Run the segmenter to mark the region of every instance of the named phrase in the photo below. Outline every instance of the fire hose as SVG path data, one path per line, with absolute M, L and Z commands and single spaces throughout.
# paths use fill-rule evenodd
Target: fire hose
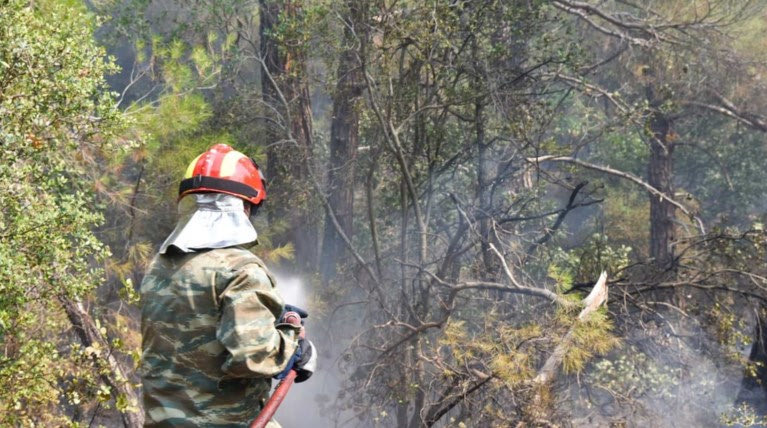
M 274 415 L 288 393 L 296 378 L 297 374 L 296 369 L 291 369 L 279 383 L 259 414 L 250 425 L 250 428 L 264 428 Z M 302 324 L 301 318 L 297 312 L 288 312 L 281 322 L 283 322 L 295 325 L 301 327 L 300 339 L 303 338 L 305 334 Z M 290 310 L 295 307 L 289 306 Z
M 284 379 L 282 379 L 260 413 L 259 414 L 250 425 L 250 428 L 264 428 L 274 415 L 276 411 L 286 396 L 293 383 L 298 373 L 294 370 L 290 370 Z

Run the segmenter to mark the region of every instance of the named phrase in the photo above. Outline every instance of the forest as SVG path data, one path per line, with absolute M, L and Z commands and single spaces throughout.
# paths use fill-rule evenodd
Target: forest
M 0 393 L 0 426 L 142 426 L 140 283 L 157 249 L 176 225 L 178 185 L 190 161 L 216 143 L 226 143 L 256 160 L 266 173 L 268 197 L 257 221 L 258 244 L 250 248 L 275 274 L 285 298 L 308 309 L 307 334 L 319 349 L 319 368 L 312 380 L 294 387 L 276 417 L 284 427 L 394 427 L 767 426 L 767 12 L 765 0 L 0 0 Z

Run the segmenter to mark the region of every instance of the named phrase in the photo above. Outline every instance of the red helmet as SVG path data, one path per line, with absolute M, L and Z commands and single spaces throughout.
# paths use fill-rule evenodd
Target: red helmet
M 257 206 L 266 198 L 265 181 L 263 176 L 254 160 L 224 144 L 216 144 L 193 160 L 188 167 L 179 187 L 179 198 L 188 194 L 214 192 L 229 194 L 243 199 Z

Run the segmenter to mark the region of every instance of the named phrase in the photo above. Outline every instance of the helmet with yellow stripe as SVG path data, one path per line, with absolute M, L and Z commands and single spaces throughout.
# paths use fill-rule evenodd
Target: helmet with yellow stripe
M 245 200 L 258 207 L 266 199 L 265 180 L 262 174 L 254 160 L 224 144 L 216 144 L 193 160 L 187 169 L 184 178 L 179 185 L 179 198 L 188 194 L 213 192 L 229 194 Z

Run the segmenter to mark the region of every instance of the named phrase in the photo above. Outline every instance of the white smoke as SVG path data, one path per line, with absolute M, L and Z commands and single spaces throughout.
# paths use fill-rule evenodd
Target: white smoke
M 285 302 L 309 311 L 309 317 L 306 321 L 307 339 L 312 341 L 318 353 L 318 365 L 317 370 L 311 378 L 305 382 L 298 384 L 294 384 L 276 414 L 275 418 L 283 428 L 321 428 L 337 426 L 331 415 L 326 412 L 340 389 L 340 378 L 334 362 L 338 356 L 325 340 L 327 328 L 317 315 L 313 316 L 311 297 L 313 292 L 300 277 L 276 274 L 277 287 Z M 278 384 L 275 380 L 273 387 Z
M 289 276 L 275 275 L 279 291 L 284 301 L 288 304 L 294 305 L 309 311 L 308 298 L 307 292 L 300 277 L 293 276 Z

